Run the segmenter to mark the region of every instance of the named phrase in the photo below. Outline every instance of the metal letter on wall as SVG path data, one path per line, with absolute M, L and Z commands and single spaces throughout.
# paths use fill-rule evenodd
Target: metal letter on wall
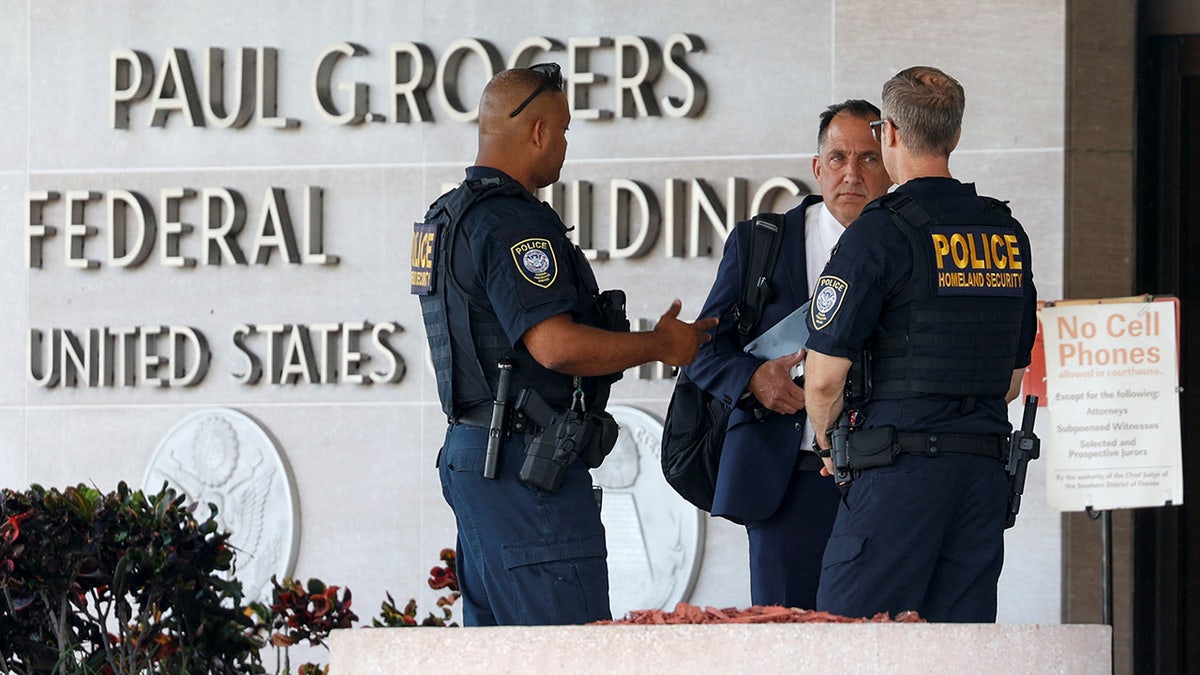
M 621 428 L 615 448 L 600 466 L 592 471 L 594 481 L 603 488 L 601 517 L 606 531 L 610 585 L 610 606 L 614 618 L 621 618 L 632 609 L 674 609 L 676 603 L 688 600 L 698 574 L 704 539 L 704 514 L 676 494 L 663 477 L 660 467 L 662 424 L 652 415 L 636 407 L 615 405 L 607 407 Z
M 166 482 L 203 506 L 211 502 L 218 507 L 216 518 L 222 529 L 231 533 L 230 542 L 236 551 L 236 574 L 248 599 L 270 601 L 272 574 L 281 579 L 292 575 L 299 544 L 299 509 L 294 482 L 282 453 L 262 426 L 247 415 L 227 407 L 197 411 L 176 424 L 161 441 L 152 459 L 143 482 L 143 490 L 156 493 Z

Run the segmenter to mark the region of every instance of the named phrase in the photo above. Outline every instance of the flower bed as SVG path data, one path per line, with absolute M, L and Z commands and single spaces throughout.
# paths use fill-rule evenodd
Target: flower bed
M 639 625 L 696 624 L 795 623 L 924 623 L 915 611 L 900 612 L 894 619 L 884 612 L 869 618 L 851 618 L 820 611 L 776 606 L 754 606 L 744 609 L 728 608 L 700 607 L 681 602 L 677 604 L 675 610 L 671 612 L 655 609 L 630 611 L 624 619 L 597 622 L 593 625 L 629 624 Z

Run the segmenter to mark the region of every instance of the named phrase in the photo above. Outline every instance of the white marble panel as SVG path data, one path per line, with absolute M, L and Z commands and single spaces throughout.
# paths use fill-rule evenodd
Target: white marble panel
M 748 541 L 745 528 L 724 519 L 709 516 L 705 521 L 706 538 L 704 555 L 698 578 L 691 597 L 688 602 L 697 606 L 732 607 L 747 607 L 751 605 Z
M 58 488 L 85 483 L 103 491 L 113 490 L 121 480 L 135 488 L 140 487 L 148 465 L 156 447 L 173 425 L 196 409 L 180 406 L 109 406 L 103 407 L 48 406 L 29 408 L 26 414 L 27 423 L 25 438 L 27 451 L 28 481 Z
M 0 63 L 5 64 L 0 70 L 0 89 L 6 102 L 0 109 L 0 160 L 0 175 L 7 171 L 25 169 L 28 156 L 27 151 L 29 139 L 29 88 L 28 84 L 30 65 L 28 47 L 29 3 L 12 0 L 0 1 L 0 14 L 5 18 L 0 24 Z
M 4 345 L 3 356 L 0 360 L 0 406 L 15 405 L 25 402 L 25 365 L 26 317 L 28 312 L 29 292 L 28 273 L 24 266 L 24 198 L 25 176 L 16 172 L 0 172 L 0 214 L 5 214 L 5 227 L 0 228 L 0 289 L 0 312 L 6 319 L 0 326 L 0 345 Z
M 1044 459 L 1030 463 L 1019 514 L 1014 527 L 1005 532 L 1005 562 L 998 585 L 998 603 L 997 622 L 1002 623 L 1056 623 L 1062 620 L 1061 598 L 1063 579 L 1056 571 L 1062 568 L 1062 514 L 1046 504 L 1046 465 Z M 1049 418 L 1045 408 L 1040 408 L 1035 433 L 1044 438 L 1049 434 Z M 1022 413 L 1022 399 L 1010 405 L 1010 417 L 1018 424 Z
M 427 439 L 410 431 L 420 425 L 419 407 L 393 404 L 345 407 L 245 407 L 270 429 L 288 457 L 301 499 L 301 544 L 295 572 L 297 579 L 314 577 L 353 589 L 359 616 L 374 615 L 388 590 L 401 604 L 420 592 L 441 548 L 453 545 L 453 528 L 443 534 L 436 548 L 422 549 L 426 528 L 421 515 L 427 492 L 436 485 L 436 470 L 422 459 L 427 453 Z
M 1048 148 L 1041 150 L 1015 151 L 992 150 L 986 151 L 958 151 L 951 155 L 951 170 L 955 177 L 965 182 L 974 182 L 979 193 L 1008 201 L 1014 217 L 1021 222 L 1031 240 L 1034 277 L 1040 300 L 1055 300 L 1063 298 L 1064 211 L 1063 206 L 1063 153 L 1061 149 Z M 1102 266 L 1106 261 L 1093 261 Z
M 26 442 L 26 424 L 24 411 L 14 407 L 0 407 L 0 489 L 7 488 L 21 490 L 27 488 L 30 481 L 27 475 L 26 465 L 28 452 Z
M 434 463 L 445 427 L 426 355 L 419 305 L 408 292 L 410 225 L 475 156 L 476 125 L 451 120 L 436 99 L 433 123 L 336 125 L 321 119 L 310 87 L 317 53 L 341 40 L 361 44 L 369 53 L 338 65 L 336 78 L 370 85 L 370 111 L 387 115 L 388 45 L 406 41 L 425 42 L 440 56 L 458 38 L 478 35 L 506 55 L 525 37 L 645 36 L 660 43 L 684 30 L 702 37 L 706 49 L 686 59 L 708 86 L 708 104 L 699 118 L 575 118 L 562 181 L 591 181 L 594 248 L 609 248 L 612 180 L 638 180 L 664 206 L 667 179 L 703 179 L 724 208 L 729 177 L 746 178 L 750 196 L 768 178 L 787 175 L 808 191 L 817 115 L 827 104 L 851 97 L 877 98 L 882 81 L 902 67 L 928 60 L 962 80 L 968 101 L 963 143 L 952 164 L 956 175 L 1011 203 L 1033 239 L 1036 273 L 1043 298 L 1060 297 L 1062 284 L 1063 3 L 1023 0 L 987 5 L 925 0 L 903 7 L 871 0 L 788 0 L 784 2 L 634 3 L 551 8 L 533 0 L 380 3 L 166 2 L 64 0 L 53 4 L 0 1 L 0 51 L 7 55 L 0 79 L 9 103 L 0 112 L 0 209 L 9 225 L 0 236 L 7 322 L 0 338 L 0 483 L 91 484 L 109 490 L 120 480 L 139 485 L 155 446 L 175 423 L 200 408 L 229 405 L 254 416 L 274 435 L 292 465 L 300 494 L 302 541 L 295 574 L 352 587 L 360 617 L 373 615 L 387 590 L 401 603 L 416 596 L 427 610 L 437 596 L 424 583 L 442 548 L 454 546 L 454 520 L 441 495 Z M 157 248 L 142 265 L 122 270 L 108 264 L 104 201 L 88 206 L 87 221 L 101 230 L 84 248 L 102 266 L 86 271 L 65 268 L 62 202 L 46 210 L 60 234 L 47 240 L 42 270 L 23 267 L 23 201 L 28 190 L 135 190 L 147 195 L 161 223 L 160 190 L 173 187 L 228 187 L 246 196 L 248 224 L 239 241 L 249 250 L 268 186 L 283 188 L 298 227 L 306 185 L 324 189 L 325 252 L 340 256 L 337 266 L 269 264 L 178 269 L 161 264 Z M 149 127 L 150 105 L 135 105 L 127 131 L 110 127 L 109 63 L 112 50 L 143 50 L 159 68 L 169 48 L 186 49 L 198 77 L 206 47 L 279 49 L 279 114 L 300 120 L 298 129 L 189 127 L 174 113 L 165 128 Z M 193 326 L 207 337 L 213 355 L 206 378 L 195 387 L 44 387 L 31 382 L 25 367 L 28 329 L 121 327 L 147 325 Z M 404 380 L 390 384 L 240 384 L 231 377 L 245 368 L 231 335 L 236 324 L 313 324 L 394 321 L 405 329 L 389 340 L 408 365 Z M 642 256 L 599 259 L 593 264 L 601 287 L 627 290 L 630 316 L 651 326 L 674 297 L 682 298 L 685 318 L 697 316 L 712 281 L 721 249 L 717 235 L 711 257 L 668 257 L 665 223 Z M 1012 538 L 1003 594 L 1043 599 L 1001 605 L 1002 621 L 1056 620 L 1057 586 L 1020 584 L 1030 565 L 1058 570 L 1056 520 L 1032 493 Z M 750 604 L 745 529 L 719 519 L 707 519 L 704 557 L 691 602 L 724 607 Z M 671 380 L 630 371 L 614 389 L 613 400 L 662 415 Z M 472 107 L 484 78 L 480 69 L 467 65 L 463 100 Z M 613 50 L 602 47 L 591 58 L 594 73 L 614 74 Z M 612 79 L 592 87 L 592 106 L 612 109 Z M 200 225 L 199 201 L 184 202 L 183 220 Z M 182 255 L 201 255 L 194 234 L 181 242 Z M 665 79 L 657 95 L 680 95 L 672 80 Z M 770 206 L 782 211 L 798 201 L 788 196 Z
M 492 42 L 505 59 L 526 37 L 545 36 L 565 44 L 576 38 L 640 35 L 655 41 L 660 52 L 671 35 L 688 31 L 702 39 L 705 51 L 689 54 L 685 63 L 707 83 L 707 105 L 699 117 L 585 119 L 577 113 L 572 135 L 578 157 L 682 157 L 774 152 L 779 137 L 829 103 L 831 66 L 830 2 L 810 0 L 771 4 L 743 3 L 733 12 L 728 4 L 689 8 L 684 17 L 675 6 L 638 2 L 620 10 L 575 8 L 570 12 L 548 11 L 539 3 L 509 3 L 501 8 L 488 3 L 352 3 L 335 11 L 319 4 L 218 2 L 195 5 L 129 3 L 101 4 L 75 0 L 51 6 L 33 5 L 33 59 L 55 60 L 34 78 L 32 94 L 50 112 L 32 120 L 33 163 L 38 169 L 218 166 L 463 162 L 473 155 L 472 125 L 450 119 L 437 95 L 431 98 L 434 123 L 371 122 L 347 127 L 325 121 L 315 106 L 311 80 L 321 51 L 341 41 L 361 45 L 368 53 L 339 63 L 333 74 L 338 82 L 367 84 L 370 112 L 389 116 L 390 44 L 422 41 L 439 57 L 458 39 L 472 36 Z M 271 47 L 279 50 L 278 115 L 299 120 L 298 128 L 280 129 L 254 123 L 239 129 L 189 126 L 182 112 L 169 113 L 165 127 L 150 127 L 153 103 L 148 97 L 132 105 L 129 129 L 112 129 L 109 72 L 112 51 L 137 50 L 147 55 L 156 73 L 168 70 L 168 50 L 185 49 L 195 77 L 203 82 L 205 48 L 225 48 L 229 62 L 240 47 Z M 592 50 L 590 72 L 607 78 L 590 87 L 588 106 L 596 110 L 616 109 L 615 50 L 610 45 Z M 472 57 L 463 68 L 462 105 L 474 108 L 486 76 L 480 62 Z M 678 78 L 664 73 L 655 91 L 656 98 L 685 95 Z M 566 52 L 556 51 L 544 57 L 566 63 Z M 335 101 L 345 107 L 347 92 L 333 91 Z M 797 32 L 797 22 L 814 29 Z
M 31 401 L 40 404 L 134 402 L 172 403 L 219 399 L 286 401 L 331 400 L 356 401 L 419 400 L 419 380 L 362 384 L 346 380 L 345 369 L 313 376 L 295 375 L 292 384 L 270 384 L 266 376 L 257 384 L 240 383 L 233 377 L 247 372 L 245 350 L 267 363 L 267 328 L 260 328 L 238 348 L 233 339 L 237 326 L 303 325 L 313 345 L 311 364 L 325 353 L 322 324 L 395 323 L 399 329 L 384 338 L 415 375 L 423 369 L 425 347 L 418 301 L 408 293 L 408 251 L 411 240 L 411 222 L 425 212 L 424 198 L 402 188 L 418 182 L 416 171 L 360 168 L 356 169 L 259 172 L 237 170 L 158 173 L 36 175 L 33 189 L 58 191 L 63 197 L 45 207 L 46 221 L 57 224 L 59 233 L 43 240 L 44 267 L 28 271 L 30 300 L 29 326 L 45 331 L 57 328 L 70 330 L 82 341 L 89 329 L 149 326 L 190 326 L 205 336 L 212 354 L 207 375 L 194 387 L 155 388 L 140 377 L 135 387 L 33 387 Z M 199 228 L 179 240 L 179 255 L 197 260 L 191 268 L 164 264 L 158 243 L 144 263 L 122 267 L 109 263 L 109 244 L 120 228 L 108 222 L 108 190 L 133 190 L 146 198 L 159 225 L 166 216 L 159 199 L 165 188 L 203 189 L 231 187 L 242 195 L 246 206 L 246 225 L 234 240 L 251 264 L 204 265 L 204 241 L 197 232 L 203 225 L 203 200 L 199 195 L 181 202 L 181 219 Z M 337 265 L 286 263 L 277 248 L 265 264 L 253 264 L 254 243 L 266 210 L 268 188 L 281 188 L 301 255 L 316 248 L 304 245 L 305 193 L 312 186 L 321 188 L 324 211 L 324 253 L 338 257 Z M 73 190 L 94 191 L 99 197 L 84 208 L 86 222 L 98 230 L 84 240 L 84 257 L 97 262 L 96 269 L 67 268 L 64 226 L 67 217 L 64 195 Z M 399 372 L 366 331 L 359 349 L 370 359 L 357 368 L 360 373 Z M 293 349 L 293 366 L 302 362 Z
M 867 93 L 877 103 L 883 83 L 900 70 L 915 65 L 930 65 L 940 68 L 961 82 L 967 96 L 961 149 L 1025 149 L 1063 146 L 1065 134 L 1065 3 L 1061 0 L 1011 0 L 1003 2 L 972 3 L 926 0 L 904 3 L 902 9 L 887 0 L 835 0 L 835 92 Z

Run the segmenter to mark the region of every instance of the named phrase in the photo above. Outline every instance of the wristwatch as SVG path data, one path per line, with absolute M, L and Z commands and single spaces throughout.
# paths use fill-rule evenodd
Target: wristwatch
M 814 439 L 812 446 L 813 452 L 819 457 L 826 458 L 831 457 L 831 449 L 824 449 L 819 446 L 818 442 Z

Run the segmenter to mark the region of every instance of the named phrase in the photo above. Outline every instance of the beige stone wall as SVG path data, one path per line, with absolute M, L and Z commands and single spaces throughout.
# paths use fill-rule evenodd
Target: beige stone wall
M 435 97 L 433 122 L 333 124 L 318 114 L 311 85 L 320 51 L 342 41 L 362 45 L 367 53 L 338 63 L 336 80 L 368 84 L 370 111 L 388 118 L 389 46 L 408 41 L 425 43 L 439 56 L 462 37 L 488 39 L 506 57 L 527 37 L 571 38 L 646 36 L 661 46 L 679 32 L 697 35 L 705 46 L 685 60 L 707 83 L 708 103 L 697 117 L 586 119 L 583 108 L 616 108 L 611 81 L 597 84 L 572 125 L 564 182 L 592 182 L 595 248 L 609 248 L 612 180 L 634 179 L 665 203 L 668 178 L 680 181 L 686 199 L 701 179 L 734 218 L 747 216 L 755 189 L 774 177 L 789 177 L 808 190 L 817 115 L 828 103 L 856 96 L 877 100 L 881 83 L 899 69 L 919 63 L 938 65 L 963 82 L 968 99 L 963 139 L 951 165 L 957 176 L 1010 203 L 1034 241 L 1034 272 L 1044 298 L 1064 296 L 1065 3 L 1027 0 L 986 3 L 939 0 L 904 4 L 865 0 L 660 4 L 622 1 L 569 8 L 530 2 L 175 3 L 67 1 L 52 3 L 0 2 L 0 82 L 6 97 L 0 112 L 0 273 L 8 319 L 0 329 L 0 486 L 139 483 L 158 443 L 175 423 L 196 410 L 227 405 L 252 415 L 270 431 L 290 462 L 299 494 L 301 538 L 295 573 L 351 587 L 366 616 L 388 591 L 432 599 L 423 582 L 440 549 L 453 544 L 453 519 L 442 501 L 433 464 L 443 430 L 416 300 L 406 292 L 410 224 L 474 156 L 474 125 L 453 120 Z M 263 265 L 175 268 L 161 264 L 158 249 L 140 266 L 119 269 L 105 262 L 109 231 L 102 198 L 84 211 L 98 233 L 86 241 L 85 256 L 103 262 L 96 270 L 68 269 L 63 201 L 48 204 L 43 216 L 59 233 L 46 241 L 41 269 L 25 267 L 26 198 L 39 192 L 132 190 L 146 194 L 157 214 L 164 188 L 231 188 L 245 195 L 250 223 L 260 216 L 268 187 L 282 188 L 297 223 L 307 186 L 323 190 L 325 251 L 340 256 L 338 265 L 286 265 L 276 256 Z M 177 111 L 162 128 L 150 126 L 151 105 L 135 103 L 128 130 L 111 127 L 110 61 L 114 50 L 142 50 L 159 69 L 171 48 L 185 49 L 198 79 L 207 48 L 269 47 L 279 51 L 279 115 L 300 121 L 298 128 L 189 126 Z M 190 325 L 208 336 L 213 358 L 205 380 L 193 387 L 44 387 L 30 380 L 26 356 L 30 329 L 163 326 Z M 405 377 L 395 384 L 241 384 L 234 377 L 246 369 L 232 336 L 238 325 L 353 323 L 398 323 L 390 344 L 408 365 Z M 1010 533 L 1001 594 L 1001 621 L 1051 623 L 1060 620 L 1060 524 L 1042 502 L 1035 468 L 1019 526 Z M 602 287 L 625 287 L 632 317 L 653 321 L 677 295 L 688 313 L 698 312 L 716 268 L 716 257 L 667 256 L 667 221 L 642 257 L 598 259 L 595 266 Z M 693 603 L 724 606 L 749 604 L 744 532 L 724 521 L 711 521 Z M 615 391 L 615 401 L 662 414 L 671 383 L 630 372 Z M 485 73 L 469 60 L 463 74 L 463 99 L 472 107 Z M 592 72 L 613 76 L 612 48 L 598 48 L 590 59 Z M 748 203 L 735 205 L 725 192 L 731 178 L 745 178 Z M 663 77 L 658 96 L 683 96 L 678 79 Z M 198 225 L 201 211 L 196 200 L 183 203 L 184 219 Z M 182 240 L 186 256 L 201 254 L 195 238 Z M 335 88 L 334 100 L 345 108 L 348 94 Z M 779 199 L 769 206 L 784 210 L 796 200 Z M 251 347 L 264 357 L 265 341 Z
M 1139 292 L 1133 285 L 1135 245 L 1135 185 L 1137 4 L 1131 0 L 1111 3 L 1068 2 L 1067 59 L 1067 138 L 1064 201 L 1064 287 L 1068 298 L 1119 297 Z M 1105 619 L 1103 521 L 1082 513 L 1063 514 L 1063 621 L 1071 623 L 1099 622 Z M 1111 616 L 1107 617 L 1114 627 L 1113 663 L 1115 673 L 1132 672 L 1132 559 L 1133 519 L 1130 510 L 1111 513 Z

